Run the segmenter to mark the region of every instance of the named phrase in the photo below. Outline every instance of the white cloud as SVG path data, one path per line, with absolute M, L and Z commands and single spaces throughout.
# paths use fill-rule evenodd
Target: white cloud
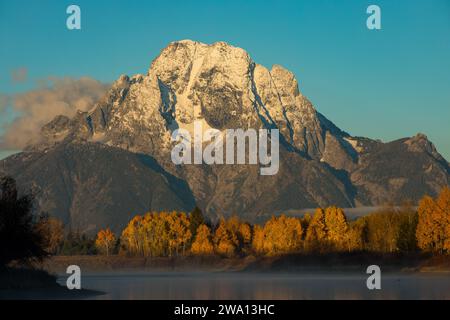
M 4 149 L 21 149 L 36 139 L 42 126 L 49 122 L 57 115 L 64 115 L 70 117 L 74 116 L 77 110 L 86 111 L 92 108 L 97 101 L 105 94 L 109 86 L 91 78 L 86 77 L 78 79 L 66 78 L 52 78 L 46 79 L 50 82 L 50 86 L 37 89 L 13 96 L 10 101 L 13 109 L 19 116 L 13 121 L 5 125 L 5 131 L 0 143 L 0 147 Z M 0 112 L 5 108 L 2 104 L 7 105 L 7 98 L 0 96 Z

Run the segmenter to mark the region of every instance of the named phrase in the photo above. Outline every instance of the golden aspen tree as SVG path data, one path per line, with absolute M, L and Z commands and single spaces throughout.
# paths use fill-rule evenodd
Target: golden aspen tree
M 418 211 L 418 223 L 417 227 L 416 234 L 417 241 L 419 248 L 425 251 L 440 251 L 440 236 L 441 232 L 439 232 L 440 227 L 438 210 L 434 199 L 429 196 L 424 196 L 421 200 L 419 204 Z
M 265 236 L 263 227 L 259 225 L 255 225 L 253 229 L 252 249 L 253 249 L 255 253 L 259 254 L 263 254 L 264 252 L 264 240 Z
M 327 230 L 325 220 L 325 211 L 321 208 L 317 208 L 311 220 L 307 230 L 305 239 L 306 245 L 308 249 L 321 249 L 323 246 L 327 238 Z
M 142 217 L 138 215 L 132 218 L 131 220 L 122 232 L 121 239 L 121 244 L 124 248 L 127 253 L 134 255 L 140 254 L 140 244 L 138 236 L 138 230 Z
M 281 245 L 281 241 L 280 237 L 281 237 L 279 226 L 277 222 L 277 218 L 273 215 L 265 224 L 263 229 L 264 235 L 263 248 L 263 252 L 264 252 L 269 255 L 273 255 L 277 253 L 277 248 Z
M 303 236 L 304 231 L 302 224 L 302 222 L 300 218 L 292 217 L 288 217 L 287 220 L 288 231 L 288 235 L 289 243 L 288 241 L 290 251 L 296 251 L 300 249 L 301 247 Z
M 138 226 L 137 225 L 136 233 L 140 249 L 139 254 L 144 257 L 151 256 L 155 255 L 154 245 L 155 247 L 155 239 L 157 240 L 160 238 L 155 235 L 155 227 L 157 224 L 158 216 L 157 214 L 148 212 L 148 213 L 144 214 Z
M 96 246 L 100 252 L 104 252 L 108 256 L 114 247 L 116 239 L 115 236 L 109 228 L 108 228 L 104 230 L 101 230 L 98 232 L 97 237 L 95 243 Z
M 238 251 L 246 251 L 251 244 L 251 236 L 252 238 L 251 228 L 249 224 L 243 221 L 235 215 L 234 215 L 225 221 L 226 229 L 231 233 L 231 237 L 235 246 Z
M 439 253 L 450 252 L 450 189 L 446 187 L 442 189 L 442 190 L 436 200 L 428 196 L 426 196 L 420 201 L 418 211 L 418 222 L 416 234 L 418 246 L 423 250 L 435 252 Z
M 298 251 L 300 249 L 301 245 L 303 231 L 300 219 L 293 217 L 287 217 L 284 215 L 277 217 L 273 216 L 265 225 L 262 232 L 263 236 L 255 234 L 259 241 L 262 241 L 262 249 L 257 249 L 269 255 L 273 255 L 285 253 L 290 253 Z
M 325 221 L 327 232 L 327 240 L 334 245 L 334 249 L 340 250 L 345 246 L 344 242 L 347 236 L 348 228 L 347 220 L 344 212 L 341 208 L 333 207 L 326 208 L 325 213 Z
M 344 240 L 344 248 L 349 252 L 355 251 L 359 251 L 364 249 L 364 237 L 366 225 L 365 219 L 358 219 L 349 225 L 348 231 Z
M 155 237 L 155 251 L 157 256 L 171 256 L 174 250 L 178 245 L 178 241 L 172 238 L 174 233 L 172 229 L 173 227 L 173 223 L 172 219 L 176 219 L 176 212 L 168 213 L 170 212 L 160 212 L 158 216 L 157 223 L 154 233 Z
M 175 252 L 178 256 L 180 248 L 181 246 L 182 251 L 183 255 L 185 252 L 186 244 L 190 241 L 192 235 L 190 229 L 190 221 L 185 213 L 178 213 L 174 212 L 168 217 L 169 221 L 169 237 L 170 245 L 172 246 L 171 251 L 175 248 Z
M 195 255 L 212 255 L 214 252 L 214 247 L 212 243 L 211 235 L 211 231 L 209 227 L 205 224 L 201 224 L 197 229 L 195 238 L 192 244 L 191 249 L 191 253 Z
M 167 237 L 168 243 L 168 255 L 171 256 L 173 251 L 178 251 L 179 241 L 178 236 L 181 231 L 181 226 L 178 219 L 177 214 L 176 212 L 172 212 L 172 213 L 167 216 L 166 215 L 168 231 Z
M 233 233 L 228 230 L 226 222 L 222 219 L 215 233 L 214 239 L 215 249 L 217 253 L 224 256 L 231 257 L 235 255 L 236 251 L 236 245 L 238 241 L 236 237 Z
M 185 254 L 188 245 L 192 240 L 193 235 L 191 231 L 191 221 L 186 213 L 182 212 L 180 216 L 181 224 L 183 227 L 183 231 L 181 235 L 180 236 L 181 241 L 180 241 L 182 248 L 183 254 Z
M 438 197 L 436 202 L 439 212 L 440 223 L 440 227 L 442 231 L 442 252 L 450 253 L 450 188 L 448 187 L 443 188 Z
M 151 245 L 152 247 L 152 241 L 153 229 L 155 221 L 155 215 L 151 213 L 147 213 L 143 215 L 143 216 L 136 230 L 136 236 L 138 240 L 140 252 L 138 253 L 142 256 L 146 257 L 152 254 Z
M 143 216 L 137 216 L 132 219 L 122 233 L 121 240 L 122 245 L 127 252 L 131 254 L 154 257 L 159 256 L 170 256 L 174 253 L 176 254 L 185 253 L 187 245 L 191 239 L 192 235 L 190 229 L 190 221 L 186 213 L 173 212 L 169 213 L 163 211 L 148 213 Z
M 228 239 L 222 239 L 217 246 L 216 250 L 218 254 L 228 257 L 232 257 L 235 256 L 236 252 L 236 248 L 232 241 Z

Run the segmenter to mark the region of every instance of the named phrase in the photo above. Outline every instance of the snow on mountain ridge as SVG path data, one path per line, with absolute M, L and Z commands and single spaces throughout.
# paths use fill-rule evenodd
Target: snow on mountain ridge
M 340 131 L 316 111 L 310 101 L 300 93 L 297 81 L 293 73 L 276 64 L 270 70 L 254 62 L 246 51 L 223 42 L 217 42 L 210 45 L 189 40 L 171 42 L 153 61 L 147 75 L 122 76 L 115 82 L 108 93 L 90 112 L 83 114 L 86 119 L 85 123 L 71 125 L 71 138 L 75 137 L 94 141 L 98 141 L 132 151 L 155 155 L 158 158 L 166 157 L 170 149 L 170 133 L 177 128 L 182 128 L 192 131 L 194 121 L 201 120 L 204 129 L 214 128 L 219 130 L 241 128 L 278 128 L 287 147 L 313 159 L 320 159 L 325 151 L 326 135 L 328 130 L 340 140 Z

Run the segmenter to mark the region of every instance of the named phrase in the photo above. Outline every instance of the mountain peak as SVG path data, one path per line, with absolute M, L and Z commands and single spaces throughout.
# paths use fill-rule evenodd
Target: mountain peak
M 194 121 L 202 121 L 205 128 L 215 128 L 220 130 L 240 128 L 279 128 L 284 146 L 309 158 L 320 159 L 325 149 L 327 131 L 336 134 L 341 132 L 328 124 L 332 123 L 317 113 L 310 101 L 300 93 L 297 80 L 292 72 L 279 65 L 273 65 L 270 70 L 254 62 L 246 51 L 222 41 L 207 44 L 191 40 L 182 40 L 169 43 L 152 62 L 147 75 L 139 75 L 133 76 L 121 75 L 104 98 L 99 101 L 83 120 L 84 113 L 78 117 L 85 123 L 68 123 L 63 126 L 56 126 L 52 128 L 61 128 L 61 132 L 52 132 L 51 137 L 76 137 L 105 143 L 137 152 L 166 155 L 170 148 L 170 136 L 173 128 L 182 128 L 192 131 Z
M 426 135 L 422 133 L 417 133 L 415 136 L 410 138 L 405 141 L 405 143 L 408 147 L 408 149 L 412 152 L 425 152 L 432 156 L 439 161 L 447 163 L 447 162 L 439 153 L 433 143 L 428 139 L 427 135 Z
M 39 200 L 46 211 L 78 218 L 73 221 L 84 225 L 88 219 L 84 216 L 89 212 L 100 213 L 109 224 L 110 211 L 125 219 L 131 210 L 146 210 L 147 204 L 171 207 L 166 202 L 178 201 L 178 207 L 190 209 L 190 192 L 197 203 L 211 218 L 236 212 L 253 219 L 260 214 L 331 205 L 346 207 L 358 205 L 382 205 L 388 201 L 401 202 L 406 196 L 416 200 L 426 194 L 436 194 L 442 186 L 448 185 L 450 168 L 425 135 L 384 143 L 361 137 L 354 137 L 339 128 L 315 109 L 312 103 L 300 92 L 298 82 L 293 73 L 277 64 L 270 69 L 254 62 L 246 51 L 223 42 L 207 44 L 190 40 L 181 40 L 169 44 L 152 63 L 147 75 L 120 76 L 105 96 L 87 112 L 80 112 L 71 118 L 59 116 L 44 127 L 41 132 L 43 142 L 30 148 L 30 152 L 5 160 L 4 170 L 17 177 L 20 183 L 34 183 L 42 189 Z M 277 128 L 280 133 L 280 171 L 274 176 L 260 176 L 257 165 L 188 165 L 176 166 L 171 162 L 172 134 L 177 127 L 192 131 L 196 121 L 201 121 L 204 130 L 214 128 L 219 130 Z M 138 197 L 140 206 L 121 207 L 118 201 L 126 187 L 131 203 Z M 177 197 L 180 192 L 187 196 Z

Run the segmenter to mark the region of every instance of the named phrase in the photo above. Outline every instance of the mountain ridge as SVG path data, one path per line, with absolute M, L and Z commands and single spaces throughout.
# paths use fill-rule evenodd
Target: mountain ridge
M 26 152 L 58 154 L 60 145 L 80 146 L 97 144 L 119 149 L 129 153 L 149 156 L 170 176 L 185 182 L 197 204 L 213 219 L 235 213 L 250 219 L 277 211 L 332 205 L 347 207 L 378 205 L 388 202 L 398 202 L 408 199 L 417 201 L 425 192 L 435 196 L 441 187 L 449 184 L 450 166 L 424 134 L 385 143 L 364 137 L 355 137 L 342 130 L 315 109 L 311 102 L 302 94 L 294 74 L 278 65 L 274 65 L 270 70 L 254 62 L 245 50 L 220 42 L 209 45 L 189 40 L 171 42 L 153 61 L 146 75 L 122 76 L 114 83 L 108 93 L 87 112 L 79 112 L 72 118 L 59 115 L 41 129 L 41 142 L 30 146 L 15 160 L 26 164 Z M 176 166 L 171 162 L 170 151 L 173 145 L 170 138 L 175 129 L 182 128 L 192 132 L 194 121 L 200 121 L 205 129 L 212 128 L 220 130 L 240 128 L 245 129 L 276 128 L 280 130 L 280 171 L 275 177 L 260 177 L 256 166 L 234 165 L 190 165 Z M 179 207 L 187 210 L 194 204 L 186 198 Z M 107 166 L 107 158 L 100 163 L 91 163 L 93 169 Z M 10 174 L 21 178 L 22 173 L 12 170 L 4 170 Z M 117 216 L 130 215 L 122 209 L 113 214 Z M 75 215 L 81 215 L 78 208 L 71 208 Z M 108 152 L 99 147 L 94 153 Z M 44 203 L 52 201 L 43 199 L 43 208 L 49 207 Z M 126 163 L 119 166 L 126 171 Z M 170 180 L 166 187 L 170 189 Z

